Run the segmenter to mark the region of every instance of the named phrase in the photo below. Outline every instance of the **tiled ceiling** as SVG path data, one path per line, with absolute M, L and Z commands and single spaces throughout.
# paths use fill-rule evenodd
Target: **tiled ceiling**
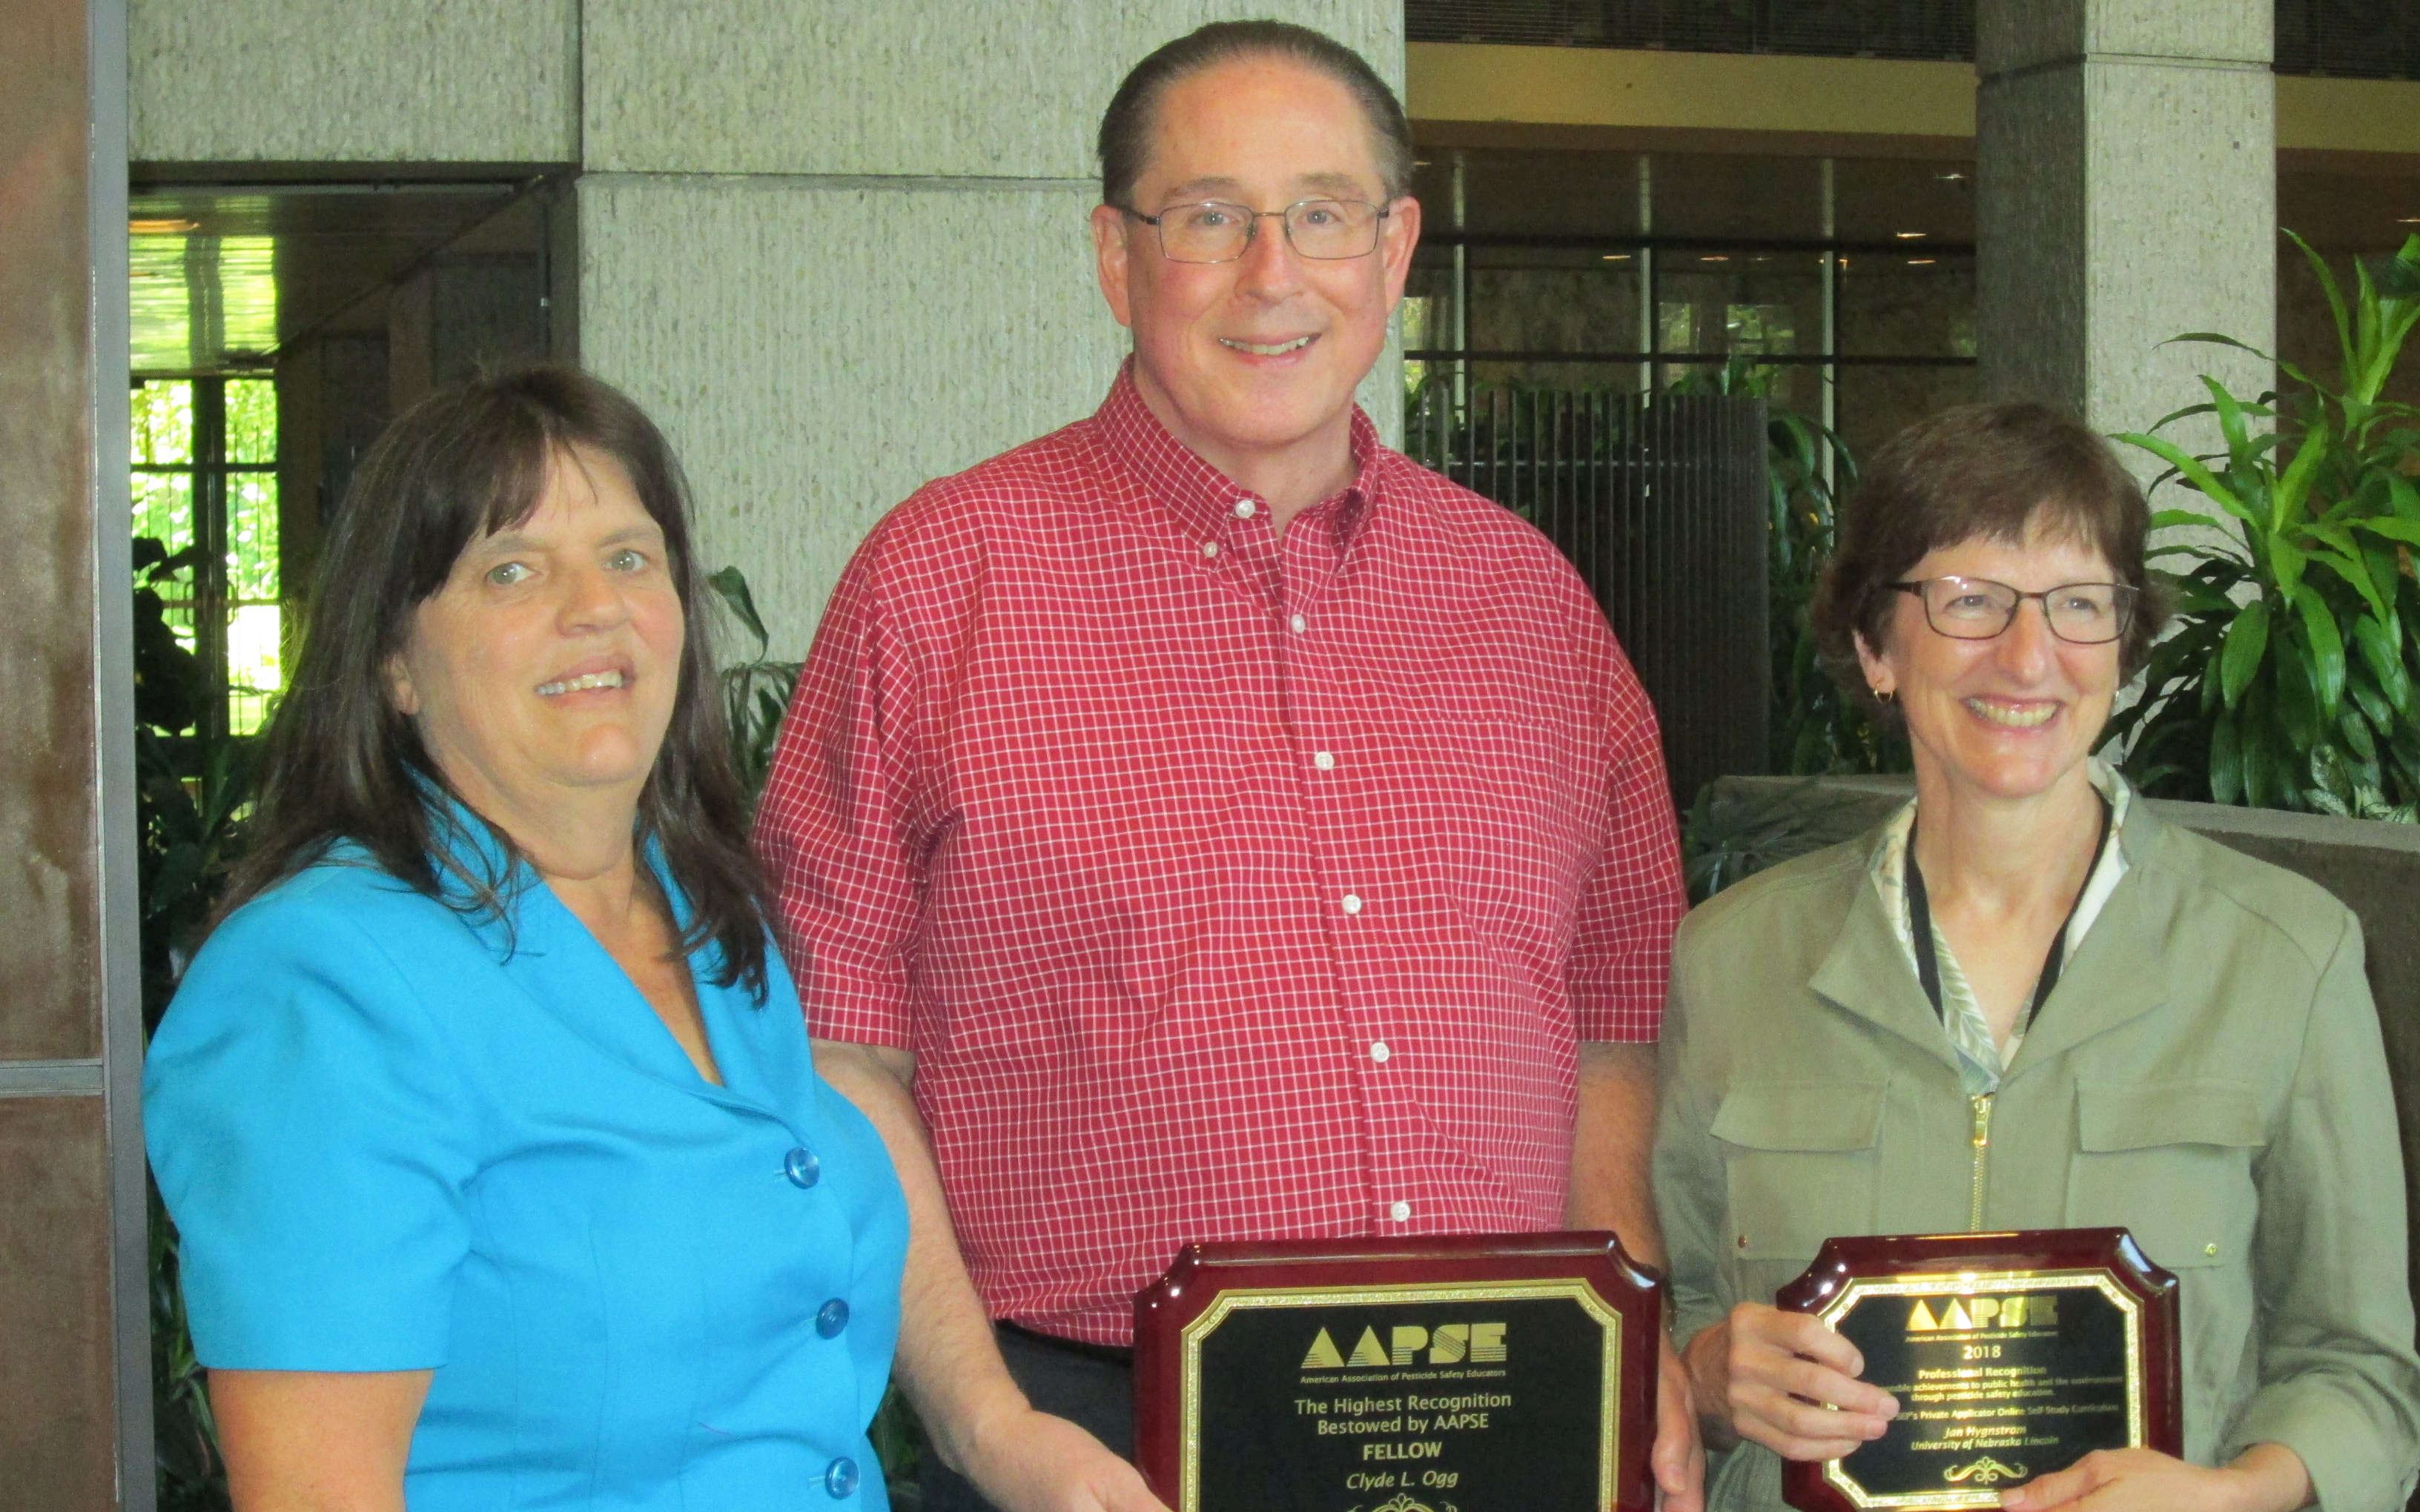
M 130 202 L 132 366 L 137 374 L 216 372 L 263 367 L 281 346 L 305 333 L 384 321 L 382 292 L 433 254 L 474 236 L 535 246 L 543 231 L 532 202 L 512 183 L 368 185 L 312 184 L 138 187 Z

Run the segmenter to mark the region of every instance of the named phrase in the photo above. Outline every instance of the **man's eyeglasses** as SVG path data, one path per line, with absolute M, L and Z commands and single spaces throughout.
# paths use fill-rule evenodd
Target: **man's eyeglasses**
M 2101 644 L 2118 640 L 2128 629 L 2139 596 L 2137 590 L 2126 585 L 2103 582 L 2071 583 L 2030 594 L 1998 581 L 1957 576 L 1946 576 L 1927 579 L 1894 582 L 1887 587 L 1917 596 L 1923 605 L 1928 625 L 1935 632 L 1956 640 L 1989 640 L 2007 631 L 2025 599 L 2040 600 L 2052 635 L 2073 644 Z
M 1124 213 L 1156 228 L 1163 255 L 1173 261 L 1212 264 L 1240 259 L 1249 250 L 1263 218 L 1280 219 L 1292 248 L 1304 258 L 1339 261 L 1367 255 L 1376 249 L 1382 223 L 1391 214 L 1389 209 L 1357 200 L 1306 199 L 1279 210 L 1262 211 L 1238 204 L 1214 201 L 1168 207 L 1156 216 L 1120 206 Z

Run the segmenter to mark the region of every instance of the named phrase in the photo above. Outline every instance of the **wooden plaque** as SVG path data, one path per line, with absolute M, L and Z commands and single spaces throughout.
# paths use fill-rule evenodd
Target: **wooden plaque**
M 1542 1507 L 1649 1512 L 1662 1280 L 1629 1258 L 1608 1232 L 1189 1245 L 1163 1278 L 1136 1298 L 1136 1458 L 1155 1491 L 1177 1512 L 1535 1512 Z
M 1776 1295 L 1778 1307 L 1813 1314 L 1857 1347 L 1867 1363 L 1864 1379 L 1897 1396 L 1901 1410 L 1885 1435 L 1838 1460 L 1785 1462 L 1783 1496 L 1802 1512 L 1861 1512 L 1869 1508 L 1995 1509 L 2001 1490 L 2066 1467 L 2094 1449 L 2136 1446 L 2180 1454 L 2180 1376 L 2176 1278 L 2151 1265 L 2123 1228 L 1827 1239 L 1811 1268 Z

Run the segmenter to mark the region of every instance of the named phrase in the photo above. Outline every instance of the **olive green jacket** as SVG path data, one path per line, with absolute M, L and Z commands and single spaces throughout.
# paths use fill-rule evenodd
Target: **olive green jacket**
M 2327 1512 L 2387 1512 L 2403 1506 L 2420 1462 L 2420 1370 L 2406 1267 L 2405 1205 L 2395 1110 L 2354 916 L 2317 885 L 2164 822 L 2137 802 L 2120 832 L 2130 868 L 2038 1014 L 1996 1096 L 1982 1160 L 1954 1054 L 1867 872 L 1875 836 L 1804 857 L 1743 883 L 1691 913 L 1678 936 L 1661 1051 L 1662 1097 L 1653 1172 L 1682 1342 L 1743 1301 L 1770 1302 L 1832 1235 L 2123 1226 L 2180 1281 L 2186 1458 L 2213 1465 L 2261 1441 L 2298 1452 Z M 1777 1456 L 1751 1443 L 1709 1461 L 1711 1507 L 1779 1509 Z

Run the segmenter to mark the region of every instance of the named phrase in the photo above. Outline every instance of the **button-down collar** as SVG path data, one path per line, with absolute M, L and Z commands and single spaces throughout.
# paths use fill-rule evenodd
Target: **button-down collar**
M 1266 501 L 1233 481 L 1174 437 L 1149 409 L 1133 379 L 1133 360 L 1128 358 L 1094 419 L 1106 446 L 1150 496 L 1167 508 L 1207 560 L 1216 562 L 1246 525 L 1264 530 L 1271 515 Z M 1371 517 L 1373 503 L 1383 497 L 1382 449 L 1374 424 L 1356 405 L 1351 417 L 1350 448 L 1357 471 L 1353 484 L 1299 515 L 1288 530 L 1308 526 L 1341 553 Z M 1248 515 L 1237 510 L 1248 501 L 1253 507 Z

